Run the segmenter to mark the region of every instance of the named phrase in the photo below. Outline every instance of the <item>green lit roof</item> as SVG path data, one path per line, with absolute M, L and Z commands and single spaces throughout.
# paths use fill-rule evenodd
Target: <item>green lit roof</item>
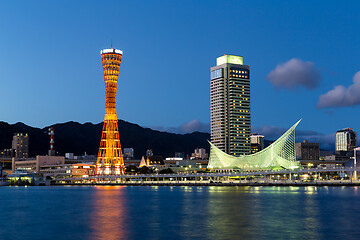
M 220 65 L 226 63 L 236 64 L 243 65 L 243 58 L 242 56 L 228 55 L 224 54 L 226 55 L 217 58 L 217 65 Z
M 227 154 L 221 150 L 211 143 L 210 154 L 208 168 L 213 169 L 232 169 L 253 170 L 263 170 L 280 168 L 291 169 L 300 168 L 301 166 L 300 162 L 296 160 L 295 151 L 295 129 L 301 120 L 296 123 L 278 139 L 273 143 L 269 146 L 261 151 L 250 155 L 245 155 L 237 157 Z

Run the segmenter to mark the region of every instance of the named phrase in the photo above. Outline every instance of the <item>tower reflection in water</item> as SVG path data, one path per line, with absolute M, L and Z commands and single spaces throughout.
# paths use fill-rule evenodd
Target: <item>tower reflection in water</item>
M 126 214 L 125 209 L 125 201 L 126 203 L 125 194 L 125 186 L 96 186 L 96 188 L 94 196 L 94 200 L 91 219 L 91 225 L 93 232 L 92 239 L 126 239 L 126 233 L 125 218 Z

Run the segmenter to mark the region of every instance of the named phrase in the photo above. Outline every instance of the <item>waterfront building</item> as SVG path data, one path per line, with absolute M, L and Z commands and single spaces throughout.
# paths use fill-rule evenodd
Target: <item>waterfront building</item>
M 322 160 L 299 160 L 303 168 L 315 168 L 319 167 L 324 168 L 341 168 L 345 166 L 345 165 L 349 161 L 340 159 L 335 159 L 335 156 L 328 156 L 326 159 Z
M 28 159 L 20 158 L 12 158 L 12 172 L 14 172 L 18 170 L 22 170 L 30 172 L 34 172 L 39 173 L 40 169 L 40 167 L 47 165 L 61 165 L 65 164 L 65 157 L 63 156 L 36 156 L 36 158 L 26 158 Z
M 198 171 L 206 169 L 206 167 L 207 161 L 202 160 L 198 160 L 204 162 L 203 166 L 196 161 L 192 160 L 186 160 L 178 161 L 174 162 L 170 160 L 165 160 L 165 164 L 164 168 L 169 168 L 175 173 L 186 173 L 184 172 L 191 173 L 195 173 Z
M 211 68 L 210 95 L 211 125 L 211 142 L 222 151 L 233 156 L 237 156 L 250 154 L 250 132 L 251 128 L 250 109 L 250 67 L 243 64 L 243 56 L 225 55 L 217 58 L 217 65 Z
M 12 149 L 14 149 L 16 158 L 28 158 L 29 156 L 28 151 L 29 153 L 29 137 L 27 133 L 15 133 L 13 137 L 12 144 Z
M 102 132 L 100 145 L 97 159 L 96 170 L 96 175 L 123 175 L 125 169 L 121 147 L 118 128 L 118 122 L 116 110 L 116 96 L 120 65 L 121 63 L 123 52 L 119 50 L 111 48 L 112 49 L 105 49 L 100 51 L 104 75 L 106 99 L 106 104 L 103 128 Z
M 86 177 L 95 175 L 95 170 L 96 166 L 91 164 L 79 163 L 77 164 L 73 164 L 72 167 L 72 177 Z
M 252 133 L 250 137 L 251 141 L 251 154 L 253 154 L 260 151 L 264 149 L 264 136 L 256 133 L 253 134 Z
M 40 166 L 40 172 L 46 179 L 46 177 L 57 178 L 70 178 L 74 177 L 72 175 L 73 164 L 69 164 L 65 163 L 60 165 L 56 164 L 52 165 L 52 164 Z
M 319 160 L 320 158 L 320 152 L 319 143 L 311 143 L 306 140 L 302 141 L 304 142 L 295 143 L 295 147 L 296 159 L 301 160 Z
M 65 162 L 65 164 L 61 164 L 47 165 L 40 166 L 40 172 L 44 177 L 59 178 L 73 178 L 86 177 L 95 175 L 96 164 L 77 163 L 71 164 Z
M 354 151 L 352 150 L 356 147 L 357 141 L 357 133 L 351 128 L 344 128 L 346 129 L 339 130 L 336 132 L 335 137 L 335 149 L 337 153 L 343 152 Z
M 186 171 L 191 168 L 193 170 L 199 171 L 200 170 L 206 170 L 206 168 L 208 164 L 208 160 L 206 159 L 198 159 L 188 160 L 173 158 L 166 158 L 164 161 L 165 164 L 165 168 L 170 168 L 175 172 L 179 172 Z M 184 168 L 189 168 L 187 169 Z
M 42 174 L 38 173 L 31 173 L 24 171 L 17 171 L 7 176 L 8 182 L 9 180 L 10 185 L 18 185 L 22 186 L 26 185 L 37 186 L 49 186 L 50 184 L 50 180 L 45 178 Z
M 226 153 L 214 145 L 215 144 L 210 143 L 210 156 L 208 166 L 211 170 L 232 170 L 236 169 L 247 170 L 291 169 L 301 168 L 300 162 L 296 160 L 295 153 L 295 129 L 301 120 L 296 123 L 279 138 L 273 143 L 268 147 L 254 154 L 248 155 L 234 156 Z

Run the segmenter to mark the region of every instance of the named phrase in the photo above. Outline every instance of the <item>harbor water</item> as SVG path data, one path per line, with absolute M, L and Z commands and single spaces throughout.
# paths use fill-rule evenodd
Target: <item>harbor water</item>
M 268 187 L 210 186 L 204 187 L 182 186 L 52 186 L 50 187 L 0 187 L 0 239 L 27 239 L 31 240 L 48 239 L 277 239 L 357 239 L 360 235 L 360 227 L 358 222 L 360 210 L 360 187 Z

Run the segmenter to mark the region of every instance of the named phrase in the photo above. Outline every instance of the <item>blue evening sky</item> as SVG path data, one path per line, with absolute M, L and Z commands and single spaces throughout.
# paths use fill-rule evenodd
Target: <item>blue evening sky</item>
M 354 75 L 359 71 L 360 41 L 360 18 L 358 14 L 360 1 L 205 1 L 0 1 L 0 90 L 1 120 L 11 123 L 20 121 L 32 126 L 41 127 L 61 122 L 72 121 L 99 123 L 103 120 L 105 101 L 104 85 L 100 54 L 101 49 L 110 47 L 111 41 L 114 48 L 124 51 L 120 72 L 117 102 L 118 118 L 144 126 L 176 127 L 193 120 L 206 124 L 210 122 L 209 97 L 210 67 L 216 65 L 216 57 L 226 54 L 244 55 L 244 63 L 251 66 L 251 97 L 252 125 L 259 127 L 266 125 L 287 128 L 303 117 L 303 121 L 298 128 L 332 135 L 339 128 L 350 127 L 360 131 L 360 108 L 357 103 L 344 107 L 316 108 L 319 96 L 331 90 L 337 85 L 350 86 Z M 309 90 L 301 86 L 294 90 L 283 88 L 277 89 L 265 78 L 279 64 L 283 64 L 294 58 L 313 63 L 322 77 L 318 88 Z

